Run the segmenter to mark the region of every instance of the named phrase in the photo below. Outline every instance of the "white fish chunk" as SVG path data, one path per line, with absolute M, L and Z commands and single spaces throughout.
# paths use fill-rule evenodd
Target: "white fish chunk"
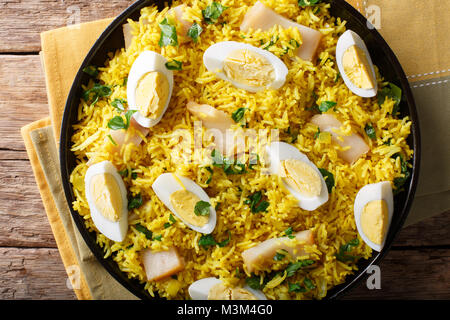
M 144 250 L 142 254 L 142 260 L 148 281 L 157 281 L 163 279 L 176 273 L 183 270 L 185 266 L 184 259 L 179 256 L 178 252 L 175 247 L 171 247 L 168 251 L 160 251 L 156 252 L 149 249 Z
M 287 237 L 282 237 L 269 239 L 262 242 L 256 246 L 242 252 L 245 267 L 248 272 L 253 272 L 257 266 L 261 266 L 268 261 L 272 261 L 274 257 L 279 250 L 285 250 L 294 258 L 305 256 L 304 246 L 314 244 L 314 238 L 312 230 L 305 230 L 296 233 L 295 238 L 291 239 Z
M 320 131 L 325 132 L 330 132 L 332 137 L 332 141 L 338 144 L 341 148 L 345 148 L 350 147 L 349 149 L 338 152 L 338 156 L 350 164 L 352 164 L 358 160 L 362 156 L 367 153 L 370 149 L 369 145 L 365 141 L 358 133 L 354 133 L 348 136 L 339 135 L 336 131 L 341 127 L 342 127 L 342 123 L 338 120 L 332 115 L 328 114 L 319 114 L 311 117 L 311 122 L 319 127 Z
M 302 36 L 303 43 L 301 45 L 297 50 L 296 55 L 304 60 L 311 61 L 313 60 L 315 56 L 322 37 L 322 33 L 313 29 L 297 23 L 278 14 L 276 12 L 269 8 L 259 1 L 257 1 L 249 10 L 245 15 L 240 27 L 241 32 L 246 32 L 251 28 L 254 30 L 260 29 L 263 31 L 270 29 L 275 25 L 279 25 L 283 28 L 298 28 Z

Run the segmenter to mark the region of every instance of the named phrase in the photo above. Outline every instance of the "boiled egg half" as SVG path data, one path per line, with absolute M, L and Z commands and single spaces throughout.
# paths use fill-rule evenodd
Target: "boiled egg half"
M 108 161 L 104 161 L 88 167 L 85 177 L 85 191 L 88 204 L 90 209 L 91 217 L 97 229 L 108 238 L 114 241 L 120 242 L 124 240 L 128 229 L 128 208 L 127 191 L 121 177 L 112 163 Z
M 288 143 L 280 142 L 273 142 L 267 146 L 266 150 L 270 164 L 269 169 L 270 173 L 282 177 L 284 185 L 298 201 L 301 208 L 308 211 L 313 211 L 323 204 L 328 201 L 328 190 L 324 178 L 314 163 L 310 161 L 306 155 L 302 153 L 296 148 Z
M 285 64 L 277 57 L 268 51 L 253 46 L 249 44 L 232 41 L 226 41 L 217 43 L 209 47 L 205 52 L 203 56 L 203 61 L 206 68 L 211 72 L 221 79 L 231 82 L 235 87 L 244 89 L 250 92 L 255 92 L 267 89 L 279 89 L 285 82 L 288 70 Z
M 370 55 L 364 42 L 356 33 L 350 30 L 346 30 L 340 37 L 337 43 L 336 50 L 336 58 L 338 67 L 343 80 L 347 87 L 355 94 L 362 97 L 374 97 L 377 93 L 377 81 L 374 67 Z
M 196 183 L 190 179 L 185 177 L 179 176 L 174 173 L 164 173 L 158 177 L 152 185 L 154 192 L 167 208 L 172 212 L 190 228 L 196 231 L 204 234 L 208 234 L 212 232 L 216 225 L 216 212 L 214 208 L 211 204 L 210 199 L 206 192 Z
M 252 289 L 248 286 L 231 288 L 224 285 L 222 281 L 214 277 L 210 277 L 208 278 L 200 279 L 191 284 L 188 290 L 190 295 L 193 300 L 267 300 L 266 296 L 261 291 Z
M 391 184 L 389 181 L 384 181 L 379 183 L 369 184 L 360 189 L 356 196 L 354 204 L 354 212 L 356 225 L 359 233 L 364 242 L 370 246 L 374 250 L 379 251 L 383 248 L 387 232 L 392 218 L 394 207 L 393 196 Z
M 165 65 L 167 61 L 162 55 L 152 51 L 143 51 L 134 62 L 130 70 L 127 83 L 127 101 L 130 109 L 138 111 L 133 116 L 140 125 L 147 128 L 154 126 L 160 121 L 168 107 L 173 88 L 173 72 L 167 69 Z

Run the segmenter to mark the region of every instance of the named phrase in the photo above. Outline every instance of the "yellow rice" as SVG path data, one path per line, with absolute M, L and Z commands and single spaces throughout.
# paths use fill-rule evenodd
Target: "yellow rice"
M 131 22 L 135 37 L 129 49 L 122 49 L 105 57 L 106 63 L 100 70 L 99 79 L 113 88 L 112 96 L 99 100 L 94 106 L 81 101 L 72 141 L 78 164 L 72 173 L 71 180 L 76 198 L 72 206 L 85 220 L 86 228 L 95 231 L 84 191 L 84 176 L 87 169 L 86 162 L 96 153 L 100 159 L 111 161 L 119 170 L 132 169 L 138 173 L 137 179 L 124 178 L 128 191 L 133 194 L 142 193 L 144 205 L 128 213 L 133 217 L 125 241 L 116 243 L 97 232 L 97 243 L 104 249 L 105 257 L 112 257 L 123 272 L 143 283 L 150 294 L 173 299 L 189 299 L 187 289 L 192 282 L 205 277 L 217 277 L 231 285 L 245 285 L 245 276 L 241 252 L 266 239 L 281 236 L 289 226 L 296 231 L 313 229 L 316 244 L 307 248 L 312 258 L 318 261 L 313 268 L 297 272 L 289 281 L 302 283 L 305 277 L 311 279 L 316 288 L 304 293 L 288 292 L 288 282 L 264 287 L 263 291 L 269 299 L 322 299 L 328 290 L 345 281 L 346 276 L 357 270 L 355 262 L 339 262 L 335 256 L 341 246 L 358 237 L 360 244 L 350 253 L 368 259 L 373 252 L 358 235 L 353 214 L 353 204 L 357 191 L 366 184 L 391 180 L 402 175 L 400 159 L 391 159 L 391 155 L 400 152 L 408 159 L 413 155 L 406 142 L 411 123 L 408 118 L 398 119 L 389 115 L 394 103 L 388 99 L 380 107 L 375 99 L 365 99 L 351 93 L 341 79 L 335 83 L 337 72 L 334 56 L 337 39 L 345 30 L 345 21 L 330 16 L 327 4 L 320 4 L 320 13 L 313 14 L 315 7 L 298 8 L 297 0 L 263 0 L 262 2 L 284 16 L 322 32 L 324 36 L 318 51 L 320 60 L 309 62 L 293 57 L 292 49 L 281 58 L 289 69 L 286 83 L 279 90 L 250 93 L 236 88 L 207 71 L 202 62 L 202 54 L 211 44 L 229 40 L 246 42 L 261 48 L 274 36 L 278 35 L 280 40 L 268 50 L 279 56 L 292 38 L 301 41 L 301 36 L 292 30 L 273 28 L 265 33 L 260 31 L 244 34 L 238 29 L 242 18 L 254 1 L 238 0 L 221 0 L 222 4 L 230 8 L 223 13 L 221 20 L 227 23 L 203 24 L 201 10 L 210 4 L 210 0 L 187 0 L 186 4 L 191 8 L 185 15 L 186 20 L 197 21 L 204 29 L 197 44 L 191 42 L 177 46 L 158 47 L 160 32 L 158 24 L 167 12 L 168 7 L 160 12 L 154 6 L 142 9 L 140 22 Z M 328 202 L 312 212 L 300 209 L 295 198 L 283 187 L 279 178 L 261 173 L 260 165 L 242 175 L 226 175 L 221 168 L 214 168 L 213 180 L 208 186 L 205 182 L 210 174 L 197 164 L 179 164 L 171 160 L 172 149 L 177 143 L 170 133 L 178 129 L 188 129 L 193 135 L 193 124 L 196 119 L 187 112 L 185 105 L 189 100 L 209 104 L 230 114 L 240 107 L 248 108 L 245 117 L 249 129 L 279 129 L 281 140 L 289 138 L 288 127 L 298 130 L 299 135 L 294 145 L 320 168 L 324 168 L 333 173 L 336 183 Z M 160 123 L 150 129 L 150 133 L 139 146 L 130 144 L 124 147 L 121 154 L 109 154 L 100 149 L 108 132 L 107 122 L 118 113 L 110 103 L 116 98 L 126 99 L 126 87 L 122 85 L 134 61 L 142 50 L 150 50 L 163 54 L 168 60 L 175 59 L 183 62 L 183 71 L 174 71 L 174 89 L 169 107 Z M 198 245 L 200 234 L 190 229 L 179 220 L 169 228 L 163 228 L 171 213 L 154 194 L 150 184 L 163 172 L 174 172 L 192 179 L 204 188 L 211 198 L 212 204 L 222 204 L 217 211 L 218 219 L 213 235 L 218 242 L 226 239 L 230 231 L 231 242 L 223 247 L 216 246 L 206 249 Z M 308 122 L 313 113 L 306 110 L 313 102 L 312 91 L 316 92 L 318 105 L 322 101 L 337 101 L 337 108 L 333 112 L 344 124 L 343 131 L 361 133 L 372 150 L 351 166 L 337 156 L 338 147 L 325 135 L 319 139 L 313 139 L 318 128 Z M 186 267 L 173 278 L 156 282 L 147 282 L 139 252 L 145 249 L 164 250 L 174 245 L 186 262 Z M 253 214 L 244 202 L 250 194 L 264 189 L 270 205 L 266 213 Z M 134 229 L 137 222 L 146 227 L 156 235 L 162 235 L 162 241 L 147 240 L 144 234 Z M 369 122 L 374 123 L 378 138 L 373 141 L 365 136 L 364 125 Z M 273 270 L 282 270 L 288 262 L 274 262 L 271 268 L 256 273 L 263 277 Z M 378 73 L 379 86 L 384 81 Z M 390 138 L 391 145 L 382 144 Z M 142 23 L 146 18 L 150 23 Z

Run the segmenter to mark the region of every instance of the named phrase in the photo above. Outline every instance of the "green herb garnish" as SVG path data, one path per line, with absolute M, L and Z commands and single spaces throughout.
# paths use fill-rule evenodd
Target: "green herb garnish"
M 262 285 L 260 276 L 259 276 L 252 274 L 252 276 L 245 279 L 246 284 L 251 288 L 255 290 L 261 290 L 264 286 L 264 282 Z
M 405 161 L 402 155 L 398 153 L 397 153 L 392 156 L 392 158 L 397 159 L 395 158 L 400 157 L 401 169 L 401 174 L 404 176 L 395 178 L 394 177 L 394 181 L 393 181 L 395 189 L 394 191 L 394 195 L 398 194 L 399 192 L 403 191 L 403 187 L 407 180 L 410 176 L 410 173 L 408 169 L 407 161 Z
M 314 139 L 317 139 L 319 136 L 321 132 L 319 127 L 317 131 L 314 135 Z
M 239 108 L 235 111 L 232 114 L 232 119 L 237 123 L 241 122 L 242 118 L 243 119 L 245 112 L 248 109 L 246 108 L 243 107 Z
M 176 221 L 176 220 L 172 214 L 170 214 L 169 218 L 169 222 L 168 222 L 164 224 L 164 228 L 167 228 L 174 224 Z
M 115 146 L 117 146 L 117 144 L 114 140 L 110 134 L 107 135 L 107 136 L 111 143 Z
M 111 103 L 111 105 L 119 111 L 121 112 L 125 111 L 125 109 L 124 105 L 127 104 L 127 101 L 123 99 L 121 99 L 115 98 Z
M 318 106 L 319 111 L 323 113 L 328 111 L 331 108 L 335 107 L 337 104 L 336 102 L 330 101 L 324 101 Z
M 176 26 L 170 21 L 166 18 L 165 18 L 159 23 L 160 31 L 161 29 L 160 39 L 158 43 L 160 47 L 171 46 L 177 46 L 178 44 L 178 40 L 176 30 Z
M 255 153 L 251 153 L 250 156 L 248 168 L 251 170 L 254 170 L 254 168 L 252 168 L 260 162 L 259 155 Z
M 227 245 L 231 239 L 231 234 L 228 230 L 228 238 L 220 242 L 217 242 L 214 237 L 210 234 L 206 235 L 202 235 L 199 240 L 199 245 L 204 247 L 206 249 L 210 246 L 218 245 L 219 247 L 223 247 Z
M 127 110 L 129 111 L 125 112 L 125 117 L 126 121 L 124 123 L 124 118 L 123 120 L 122 116 L 116 116 L 109 121 L 108 124 L 108 128 L 112 129 L 113 130 L 125 129 L 126 130 L 129 128 L 131 116 L 137 111 L 135 110 Z
M 212 168 L 210 167 L 205 167 L 205 168 L 210 174 L 209 178 L 207 179 L 205 183 L 208 184 L 210 184 L 211 183 L 214 172 Z
M 82 71 L 94 78 L 96 78 L 99 72 L 97 68 L 97 67 L 91 65 L 89 66 L 88 66 L 82 69 Z
M 254 193 L 248 198 L 248 199 L 244 201 L 244 203 L 250 205 L 252 213 L 254 213 L 265 212 L 269 206 L 269 202 L 262 200 L 262 191 L 258 191 Z
M 162 237 L 162 235 L 156 235 L 158 236 L 154 236 L 153 240 L 160 241 L 161 241 Z
M 237 174 L 241 174 L 246 173 L 245 166 L 245 165 L 237 160 L 234 163 L 234 160 L 223 157 L 222 156 L 218 150 L 214 149 L 211 154 L 212 159 L 213 163 L 212 164 L 217 167 L 221 167 L 227 175 Z
M 360 257 L 358 256 L 354 256 L 347 254 L 349 252 L 355 247 L 359 245 L 359 240 L 360 239 L 356 238 L 345 244 L 340 246 L 338 253 L 335 254 L 337 260 L 342 261 L 340 262 L 353 261 Z
M 136 229 L 136 230 L 144 234 L 147 240 L 152 240 L 153 233 L 145 227 L 143 226 L 139 223 L 138 223 L 134 226 Z
M 309 266 L 315 263 L 315 261 L 314 260 L 306 259 L 304 260 L 300 260 L 296 262 L 292 263 L 291 263 L 287 266 L 286 271 L 287 272 L 286 277 L 290 277 L 294 275 L 299 269 Z
M 394 107 L 393 105 L 392 116 L 396 116 L 399 111 L 399 105 L 401 101 L 402 96 L 402 92 L 401 88 L 400 88 L 394 84 L 390 83 L 389 83 L 379 91 L 377 95 L 378 100 L 378 104 L 381 105 L 385 102 L 386 98 L 389 98 L 394 101 Z
M 279 39 L 279 36 L 275 35 L 274 37 L 273 35 L 270 41 L 266 46 L 262 47 L 262 49 L 267 50 L 272 46 L 276 44 L 276 43 Z M 264 44 L 264 43 L 265 42 L 261 43 Z
M 364 129 L 367 135 L 370 139 L 375 140 L 376 138 L 376 133 L 374 128 L 371 123 L 368 123 L 366 124 Z
M 204 21 L 208 24 L 215 24 L 221 15 L 228 7 L 224 6 L 220 3 L 213 1 L 210 5 L 205 8 L 207 9 L 202 10 L 202 13 Z
M 313 282 L 309 278 L 305 278 L 303 282 L 304 286 L 299 285 L 301 284 L 295 283 L 289 283 L 289 292 L 306 292 L 316 288 L 316 287 Z
M 288 238 L 292 239 L 296 237 L 291 233 L 293 233 L 293 229 L 294 228 L 290 227 L 288 228 L 284 231 L 284 233 L 287 237 L 288 235 Z
M 92 101 L 93 101 L 92 104 L 95 104 L 98 100 L 99 98 L 106 97 L 110 96 L 112 92 L 111 87 L 107 85 L 102 85 L 96 82 L 92 88 L 85 91 L 84 92 L 82 96 L 84 100 L 88 103 Z
M 174 59 L 174 60 L 169 61 L 165 63 L 165 67 L 169 70 L 182 70 L 182 62 L 178 61 Z
M 210 210 L 211 204 L 208 202 L 200 200 L 200 201 L 197 202 L 194 209 L 194 213 L 198 216 L 206 216 L 210 214 Z
M 313 6 L 318 4 L 322 1 L 320 0 L 298 0 L 298 5 L 301 7 Z
M 325 169 L 321 168 L 318 168 L 318 169 L 324 178 L 325 182 L 327 186 L 328 192 L 331 193 L 333 188 L 335 185 L 334 175 L 330 172 Z
M 279 251 L 281 252 L 277 252 L 273 258 L 273 260 L 278 261 L 279 261 L 283 260 L 288 253 L 286 250 L 282 249 L 282 250 Z
M 128 200 L 128 209 L 130 210 L 141 207 L 143 203 L 142 195 L 139 192 L 137 195 L 133 196 L 131 196 Z
M 195 42 L 193 43 L 197 43 L 199 37 L 203 30 L 201 26 L 195 22 L 194 22 L 192 26 L 189 29 L 187 33 L 187 37 L 188 36 Z

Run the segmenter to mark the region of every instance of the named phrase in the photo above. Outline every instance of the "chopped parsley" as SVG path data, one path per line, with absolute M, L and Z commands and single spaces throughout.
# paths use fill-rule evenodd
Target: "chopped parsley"
M 262 290 L 265 284 L 263 283 L 261 283 L 261 279 L 260 276 L 259 276 L 252 274 L 252 276 L 245 279 L 246 284 L 251 288 L 255 290 Z
M 286 277 L 290 277 L 294 275 L 298 270 L 302 268 L 307 267 L 315 263 L 315 260 L 305 259 L 304 260 L 300 260 L 296 262 L 292 263 L 289 264 L 286 269 Z
M 331 108 L 335 107 L 337 104 L 336 102 L 330 101 L 324 101 L 318 106 L 319 111 L 323 113 L 328 111 Z
M 170 21 L 166 18 L 164 18 L 159 24 L 159 26 L 161 31 L 160 38 L 158 43 L 160 47 L 171 46 L 177 46 L 178 44 L 178 40 L 176 30 L 176 26 Z
M 108 128 L 112 129 L 113 130 L 125 129 L 126 130 L 129 128 L 131 116 L 137 111 L 135 110 L 127 110 L 129 111 L 125 112 L 125 123 L 123 117 L 121 116 L 116 116 L 109 121 L 108 124 Z
M 228 230 L 228 238 L 220 242 L 217 242 L 213 236 L 212 234 L 204 235 L 201 236 L 198 243 L 199 245 L 205 247 L 203 248 L 208 249 L 208 247 L 216 245 L 220 247 L 224 247 L 228 244 L 231 239 L 231 234 Z
M 394 181 L 393 181 L 395 189 L 394 191 L 394 195 L 398 194 L 399 192 L 403 191 L 403 187 L 407 180 L 410 176 L 410 173 L 408 169 L 407 161 L 405 161 L 402 155 L 398 153 L 396 153 L 391 157 L 395 159 L 400 156 L 401 170 L 402 177 L 400 177 L 394 178 Z
M 136 229 L 136 230 L 144 234 L 147 240 L 152 240 L 153 235 L 152 231 L 148 230 L 147 228 L 143 226 L 139 223 L 138 223 L 134 226 Z
M 214 149 L 211 154 L 212 159 L 213 163 L 213 166 L 220 167 L 222 168 L 224 172 L 228 175 L 237 174 L 242 174 L 247 172 L 245 169 L 245 164 L 241 163 L 237 159 L 235 163 L 234 160 L 223 157 L 218 150 Z
M 90 76 L 94 78 L 96 78 L 99 72 L 97 68 L 97 67 L 90 65 L 91 66 L 87 66 L 81 70 Z
M 324 178 L 325 182 L 327 186 L 328 192 L 331 193 L 333 188 L 335 185 L 334 175 L 330 172 L 325 169 L 321 168 L 318 168 L 318 169 Z
M 319 127 L 317 131 L 314 135 L 314 139 L 317 139 L 319 136 L 321 132 Z
M 206 216 L 210 214 L 210 210 L 211 204 L 208 202 L 200 200 L 200 201 L 197 202 L 194 209 L 194 213 L 198 216 Z
M 346 244 L 340 246 L 338 253 L 335 254 L 337 260 L 344 262 L 349 261 L 353 261 L 359 258 L 359 256 L 353 256 L 346 253 L 350 252 L 355 246 L 356 248 L 359 244 L 359 240 L 357 237 Z
M 279 261 L 283 260 L 288 253 L 286 250 L 283 249 L 278 252 L 277 252 L 273 258 L 273 260 L 278 261 Z
M 313 282 L 309 278 L 305 278 L 303 282 L 303 286 L 297 283 L 289 283 L 289 292 L 306 292 L 315 289 L 316 287 Z
M 195 42 L 193 43 L 197 43 L 199 37 L 203 30 L 201 26 L 195 22 L 194 22 L 187 32 L 187 36 L 188 36 Z
M 143 199 L 141 194 L 140 193 L 136 194 L 138 195 L 132 196 L 128 199 L 128 208 L 129 210 L 133 209 L 138 208 L 143 205 Z
M 368 123 L 366 124 L 364 129 L 367 135 L 370 139 L 375 140 L 376 138 L 376 133 L 374 128 L 371 123 Z
M 212 24 L 216 23 L 219 18 L 222 14 L 228 7 L 224 6 L 220 3 L 213 1 L 212 3 L 203 10 L 202 9 L 202 14 L 204 21 L 208 24 Z
M 111 95 L 112 91 L 111 87 L 107 85 L 102 85 L 98 83 L 95 83 L 93 87 L 83 92 L 82 98 L 88 103 L 93 102 L 90 104 L 95 104 L 98 100 L 98 99 L 103 97 L 107 97 Z
M 298 5 L 301 7 L 313 6 L 318 4 L 322 1 L 320 0 L 298 0 Z
M 172 214 L 170 214 L 169 218 L 169 222 L 165 223 L 164 226 L 165 229 L 168 228 L 173 225 L 176 221 L 176 220 Z
M 162 235 L 156 235 L 158 236 L 154 236 L 153 240 L 160 241 L 161 241 L 162 237 Z
M 232 114 L 232 119 L 237 123 L 241 122 L 242 118 L 243 119 L 245 112 L 248 109 L 246 108 L 243 107 L 239 108 L 235 111 Z
M 214 172 L 212 168 L 210 167 L 205 167 L 205 168 L 210 174 L 209 178 L 207 179 L 205 183 L 208 184 L 210 184 L 211 183 Z
M 293 233 L 293 229 L 294 228 L 291 227 L 287 228 L 284 232 L 284 234 L 290 239 L 292 239 L 296 237 L 291 233 Z
M 123 99 L 121 99 L 115 98 L 111 103 L 112 106 L 117 110 L 121 112 L 125 111 L 125 109 L 124 105 L 127 104 L 127 101 Z
M 107 136 L 111 143 L 115 146 L 117 146 L 117 144 L 114 140 L 110 134 L 107 135 Z
M 244 201 L 244 203 L 250 205 L 252 213 L 256 213 L 263 212 L 267 211 L 268 206 L 269 208 L 270 203 L 261 199 L 263 198 L 262 194 L 262 191 L 258 191 L 254 193 L 249 197 L 249 198 Z
M 248 167 L 250 170 L 254 170 L 254 168 L 252 168 L 260 162 L 260 160 L 259 155 L 255 153 L 250 153 L 249 163 Z
M 399 111 L 399 105 L 401 101 L 402 95 L 402 89 L 397 86 L 391 83 L 389 83 L 379 91 L 377 95 L 378 100 L 378 104 L 381 105 L 385 102 L 386 98 L 389 98 L 394 101 L 394 107 L 393 105 L 392 116 L 396 116 Z
M 182 62 L 174 59 L 174 60 L 169 61 L 165 63 L 165 67 L 169 70 L 182 70 Z

